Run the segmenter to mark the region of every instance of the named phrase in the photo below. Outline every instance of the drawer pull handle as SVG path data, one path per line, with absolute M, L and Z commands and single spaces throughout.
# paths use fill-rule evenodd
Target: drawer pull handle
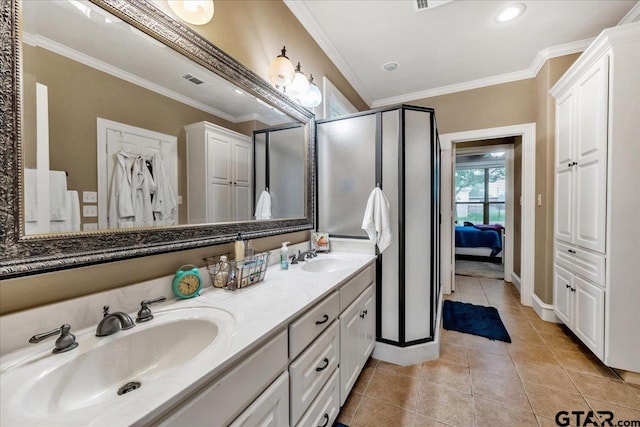
M 318 372 L 322 371 L 328 367 L 329 366 L 329 362 L 328 358 L 324 358 L 323 361 L 325 364 L 325 365 L 321 367 L 317 367 L 316 370 Z
M 572 287 L 571 290 L 571 292 L 576 292 L 576 289 Z
M 323 320 L 314 322 L 316 325 L 320 325 L 325 323 L 329 320 L 329 316 L 326 314 L 324 314 L 323 319 Z
M 572 289 L 570 288 L 572 287 L 568 284 L 566 284 L 566 288 Z
M 362 314 L 359 316 L 361 319 L 364 319 L 367 314 L 368 314 L 368 310 L 364 310 L 360 313 Z
M 329 415 L 325 413 L 323 418 L 324 418 L 325 421 L 324 424 L 317 426 L 320 427 L 326 427 L 328 425 L 329 419 Z
M 572 250 L 573 249 L 568 249 L 568 251 L 569 253 L 576 254 L 576 251 Z

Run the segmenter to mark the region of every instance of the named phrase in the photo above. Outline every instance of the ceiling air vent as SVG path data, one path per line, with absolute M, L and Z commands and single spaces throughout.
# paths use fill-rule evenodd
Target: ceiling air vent
M 194 84 L 199 85 L 204 83 L 203 81 L 194 76 L 189 74 L 186 74 L 182 76 L 182 77 L 187 80 Z
M 416 11 L 422 11 L 435 8 L 436 7 L 449 3 L 454 0 L 414 0 L 415 4 Z

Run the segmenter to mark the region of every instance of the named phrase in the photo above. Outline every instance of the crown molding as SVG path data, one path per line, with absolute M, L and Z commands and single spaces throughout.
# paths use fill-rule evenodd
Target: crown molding
M 372 100 L 370 96 L 362 83 L 351 69 L 330 40 L 302 1 L 298 0 L 282 0 L 285 4 L 316 42 L 355 90 L 368 106 L 372 106 Z
M 540 51 L 535 57 L 531 64 L 527 69 L 470 81 L 405 94 L 387 98 L 376 99 L 372 103 L 372 107 L 376 108 L 388 105 L 407 102 L 469 90 L 528 79 L 535 78 L 547 60 L 557 57 L 582 52 L 593 42 L 594 38 L 590 38 L 547 48 Z
M 640 21 L 640 0 L 622 19 L 618 24 L 618 26 L 631 23 Z
M 247 115 L 239 116 L 235 116 L 219 110 L 192 98 L 186 96 L 116 67 L 42 36 L 28 33 L 23 33 L 23 42 L 34 47 L 39 47 L 60 55 L 82 64 L 118 78 L 189 106 L 208 113 L 233 123 L 239 123 L 245 121 Z M 268 120 L 261 115 L 255 113 L 247 120 L 259 120 L 269 125 L 273 125 L 272 121 Z

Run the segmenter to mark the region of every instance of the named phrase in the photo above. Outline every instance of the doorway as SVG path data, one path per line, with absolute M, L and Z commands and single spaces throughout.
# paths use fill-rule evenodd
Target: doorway
M 453 195 L 454 211 L 453 231 L 455 238 L 454 254 L 452 260 L 452 265 L 455 275 L 510 281 L 513 265 L 514 252 L 519 252 L 519 248 L 514 248 L 514 169 L 520 169 L 514 167 L 514 145 L 521 137 L 502 138 L 467 142 L 454 145 L 454 180 Z
M 534 280 L 534 276 L 535 215 L 535 122 L 516 125 L 482 129 L 440 135 L 442 155 L 441 171 L 442 183 L 441 212 L 442 216 L 441 227 L 441 262 L 442 294 L 450 294 L 454 283 L 453 258 L 455 243 L 453 232 L 454 216 L 453 190 L 454 172 L 453 147 L 460 143 L 477 140 L 517 136 L 522 136 L 521 156 L 522 160 L 521 182 L 519 186 L 521 193 L 516 205 L 521 212 L 521 239 L 519 244 L 520 248 L 521 261 L 520 276 L 512 274 L 513 283 L 520 292 L 520 302 L 524 305 L 531 306 Z

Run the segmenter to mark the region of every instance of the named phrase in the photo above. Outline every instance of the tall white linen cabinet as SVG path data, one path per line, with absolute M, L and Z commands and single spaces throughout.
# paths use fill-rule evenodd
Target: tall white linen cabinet
M 607 366 L 640 373 L 640 86 L 640 22 L 604 30 L 550 91 L 556 100 L 555 210 L 554 289 L 554 312 Z
M 188 224 L 195 224 L 250 220 L 252 216 L 252 189 L 253 157 L 251 137 L 247 136 L 208 122 L 200 122 L 184 126 L 187 143 L 187 188 Z

